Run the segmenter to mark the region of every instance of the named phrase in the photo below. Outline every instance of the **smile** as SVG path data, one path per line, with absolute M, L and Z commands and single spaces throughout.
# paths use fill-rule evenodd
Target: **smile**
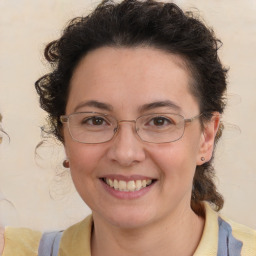
M 136 180 L 125 181 L 123 180 L 118 180 L 114 179 L 114 180 L 108 178 L 104 178 L 103 181 L 109 186 L 115 190 L 120 191 L 129 192 L 138 191 L 152 184 L 153 180 L 152 179 Z

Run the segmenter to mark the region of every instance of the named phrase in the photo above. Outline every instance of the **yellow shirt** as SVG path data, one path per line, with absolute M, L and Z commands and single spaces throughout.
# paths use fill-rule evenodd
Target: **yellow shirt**
M 92 216 L 88 216 L 87 218 L 65 230 L 61 239 L 58 256 L 91 256 L 90 242 L 92 226 Z M 5 247 L 2 256 L 37 256 L 37 253 L 40 240 L 42 233 L 22 228 L 20 229 L 8 227 L 5 232 Z M 218 251 L 218 234 L 219 230 L 218 221 L 218 214 L 207 204 L 205 204 L 206 221 L 202 237 L 194 256 L 216 256 Z M 256 256 L 256 231 L 244 226 L 225 219 L 230 225 L 232 229 L 232 235 L 237 239 L 243 242 L 241 256 Z

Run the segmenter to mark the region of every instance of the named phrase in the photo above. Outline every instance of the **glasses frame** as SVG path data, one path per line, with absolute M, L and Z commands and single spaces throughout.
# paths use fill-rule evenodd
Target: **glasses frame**
M 183 136 L 185 131 L 186 125 L 192 122 L 203 115 L 203 113 L 201 113 L 190 118 L 186 118 L 183 116 L 179 114 L 169 112 L 161 113 L 155 113 L 145 114 L 140 116 L 134 120 L 118 120 L 113 116 L 112 115 L 98 112 L 90 112 L 84 111 L 86 112 L 75 112 L 68 115 L 62 115 L 60 116 L 60 120 L 62 124 L 67 124 L 68 126 L 68 130 L 71 137 L 74 141 L 84 144 L 100 144 L 108 142 L 112 140 L 118 132 L 120 126 L 119 123 L 127 122 L 131 122 L 135 124 L 135 128 L 138 119 L 144 116 L 158 114 L 164 115 L 165 114 L 170 114 L 182 117 L 184 121 L 184 128 L 181 136 L 177 139 L 171 141 L 163 142 L 150 142 L 142 139 L 138 133 L 136 129 L 135 130 L 137 135 L 140 139 L 141 141 L 149 143 L 157 144 L 161 144 L 174 142 L 180 140 Z M 82 114 L 83 113 L 98 114 L 102 116 L 110 116 L 116 120 L 117 124 L 116 129 L 115 127 L 113 135 L 109 140 L 102 142 L 98 142 L 94 143 L 90 142 L 82 142 L 74 138 L 71 133 L 69 120 L 70 116 L 78 114 Z

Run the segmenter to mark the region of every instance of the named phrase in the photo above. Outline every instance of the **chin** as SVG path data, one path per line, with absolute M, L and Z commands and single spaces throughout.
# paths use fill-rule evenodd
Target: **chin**
M 132 219 L 130 218 L 121 218 L 123 219 L 118 218 L 118 219 L 111 220 L 112 222 L 111 224 L 116 227 L 122 229 L 130 230 L 137 229 L 141 228 L 150 223 L 148 222 L 143 219 L 144 220 L 137 218 Z
M 117 228 L 128 229 L 137 229 L 145 226 L 155 221 L 154 220 L 153 214 L 149 213 L 150 212 L 145 212 L 145 209 L 121 209 L 119 210 L 115 210 L 115 212 L 109 212 L 108 214 L 104 213 L 105 214 L 100 216 L 106 221 Z M 98 216 L 98 214 L 95 215 Z

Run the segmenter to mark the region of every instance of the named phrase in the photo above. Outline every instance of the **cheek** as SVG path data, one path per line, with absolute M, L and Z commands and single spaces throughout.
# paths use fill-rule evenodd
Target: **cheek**
M 161 174 L 165 181 L 175 183 L 179 185 L 186 183 L 187 184 L 191 184 L 192 182 L 196 166 L 197 155 L 198 147 L 198 143 L 186 143 L 185 136 L 184 139 L 168 144 L 162 145 L 157 148 L 154 148 L 150 153 L 151 158 L 155 163 L 158 167 Z
M 157 150 L 151 153 L 151 157 L 158 168 L 159 176 L 159 188 L 161 192 L 161 197 L 167 199 L 168 201 L 167 205 L 171 206 L 178 204 L 184 200 L 189 201 L 191 197 L 192 186 L 195 169 L 196 167 L 194 158 L 189 155 L 187 151 L 183 151 L 185 150 L 183 146 L 179 145 L 175 142 L 176 144 L 171 145 L 162 147 Z
M 99 164 L 105 153 L 105 149 L 103 144 L 83 144 L 72 140 L 72 139 L 68 134 L 64 132 L 64 136 L 65 142 L 64 146 L 67 157 L 70 163 L 70 168 L 72 177 L 75 184 L 81 182 L 86 182 L 90 181 L 85 177 L 95 177 L 97 172 L 95 170 Z
M 69 147 L 69 158 L 71 166 L 75 166 L 79 168 L 77 169 L 84 168 L 90 169 L 92 168 L 94 164 L 93 164 L 97 159 L 97 154 L 92 154 L 94 153 L 90 151 L 83 147 L 76 146 L 74 147 Z
M 99 162 L 103 154 L 103 151 L 91 146 L 86 145 L 78 143 L 74 143 L 70 144 L 66 144 L 65 146 L 67 155 L 69 159 L 70 163 L 70 167 L 72 172 L 82 172 L 89 173 L 93 171 L 95 169 Z
M 70 136 L 67 130 L 65 128 L 64 133 L 64 142 L 65 140 L 64 146 L 67 158 L 69 159 L 71 171 L 72 173 L 77 172 L 83 171 L 84 172 L 90 172 L 94 167 L 94 166 L 98 161 L 100 156 L 100 152 L 99 148 L 94 145 L 84 144 L 74 141 Z
M 97 193 L 95 193 L 98 180 L 99 172 L 99 168 L 101 160 L 104 154 L 103 149 L 96 146 L 88 145 L 75 142 L 71 141 L 71 142 L 66 141 L 65 146 L 66 152 L 69 159 L 70 165 L 70 170 L 73 182 L 75 186 L 77 191 L 85 202 L 89 207 L 93 207 L 93 198 L 94 200 Z

